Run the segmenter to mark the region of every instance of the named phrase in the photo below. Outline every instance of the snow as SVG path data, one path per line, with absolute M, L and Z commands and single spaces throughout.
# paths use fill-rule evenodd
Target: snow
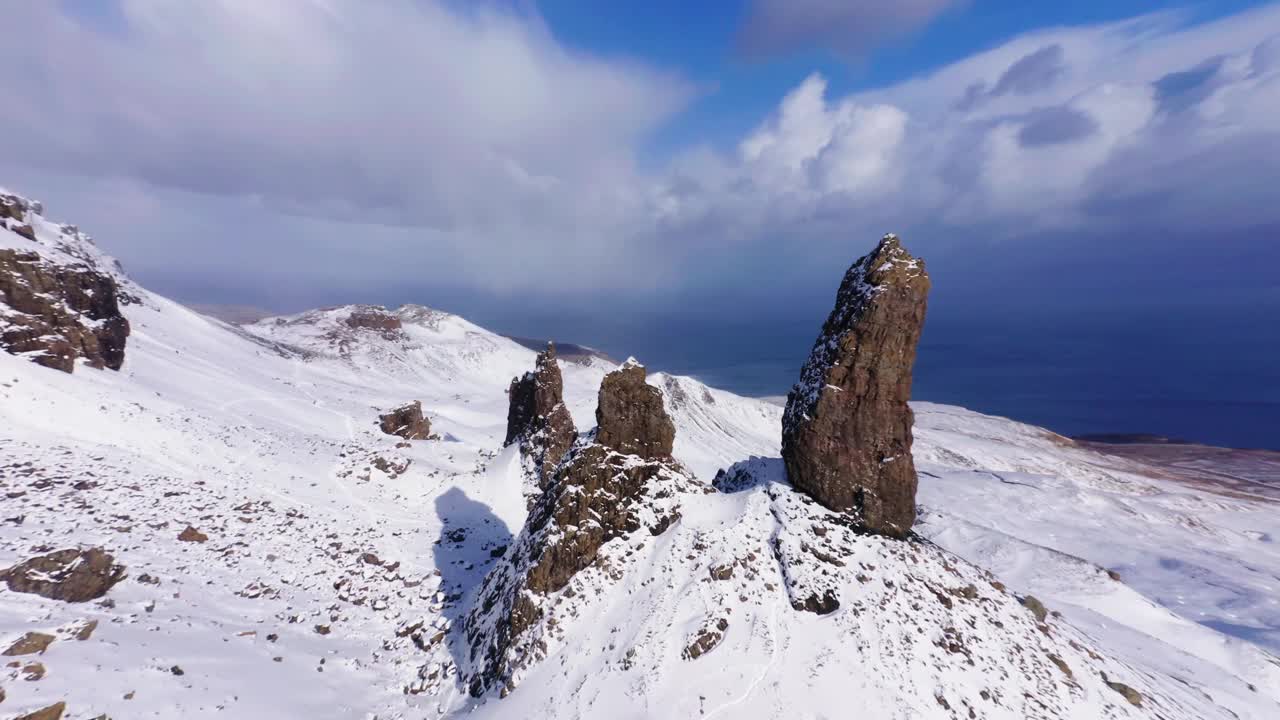
M 114 275 L 140 301 L 123 307 L 133 329 L 120 373 L 80 367 L 70 376 L 0 352 L 0 568 L 63 547 L 103 546 L 129 574 L 102 602 L 68 604 L 0 589 L 0 646 L 34 630 L 59 636 L 40 657 L 48 675 L 28 682 L 6 667 L 0 675 L 6 717 L 65 700 L 69 717 L 420 718 L 456 714 L 472 717 L 844 717 L 855 711 L 879 718 L 966 717 L 966 703 L 981 717 L 1212 717 L 1280 717 L 1280 553 L 1280 519 L 1273 498 L 1186 485 L 1136 463 L 1084 450 L 1043 430 L 949 406 L 915 403 L 922 542 L 912 545 L 854 535 L 787 487 L 777 458 L 782 408 L 661 372 L 650 374 L 677 426 L 675 458 L 705 487 L 721 468 L 736 467 L 741 484 L 730 492 L 684 492 L 681 521 L 660 536 L 610 548 L 620 576 L 586 572 L 570 618 L 556 643 L 509 697 L 474 700 L 453 684 L 465 659 L 455 638 L 472 593 L 520 531 L 526 514 L 518 447 L 503 448 L 509 381 L 533 368 L 536 353 L 456 316 L 415 305 L 392 310 L 403 326 L 391 334 L 344 324 L 354 307 L 323 309 L 235 329 L 137 287 L 84 235 L 35 215 L 36 242 L 0 230 L 0 246 L 35 250 L 55 262 L 88 263 Z M 561 362 L 567 404 L 580 430 L 593 426 L 596 390 L 612 364 Z M 406 442 L 377 432 L 377 414 L 417 399 L 442 440 Z M 830 616 L 796 611 L 791 601 L 816 588 L 838 594 L 842 607 Z M 691 639 L 721 618 L 729 623 L 719 643 L 696 661 L 681 658 Z M 1032 594 L 1059 613 L 1042 632 L 1013 595 Z M 1140 710 L 1102 683 L 1100 672 L 1151 697 Z M 188 524 L 210 536 L 203 544 L 176 540 Z M 99 624 L 87 641 L 69 635 L 89 619 Z M 1074 671 L 1072 683 L 1047 659 L 1051 653 Z M 710 569 L 733 566 L 731 579 L 711 580 Z M 1024 692 L 1041 699 L 1046 710 L 1019 704 Z M 983 701 L 983 689 L 1009 702 Z

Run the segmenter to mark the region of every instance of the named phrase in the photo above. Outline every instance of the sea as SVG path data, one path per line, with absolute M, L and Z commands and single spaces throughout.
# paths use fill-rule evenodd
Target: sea
M 1224 447 L 1280 450 L 1280 320 L 1270 308 L 1240 309 L 1225 314 L 1219 307 L 1181 308 L 1174 313 L 1158 309 L 1072 313 L 999 312 L 930 318 L 919 348 L 914 376 L 913 399 L 956 405 L 1041 426 L 1067 436 L 1143 434 Z M 756 396 L 783 396 L 794 381 L 808 348 L 780 356 L 711 366 L 694 362 L 676 369 L 737 393 Z

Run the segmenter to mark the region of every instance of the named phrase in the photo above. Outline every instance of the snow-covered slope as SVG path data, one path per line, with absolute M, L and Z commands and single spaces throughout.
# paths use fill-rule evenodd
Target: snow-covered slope
M 1238 677 L 1257 688 L 1276 687 L 1280 672 L 1274 653 L 1280 650 L 1280 549 L 1276 548 L 1277 507 L 1274 501 L 1223 487 L 1194 487 L 1160 478 L 1159 470 L 1081 448 L 1043 429 L 948 406 L 917 403 L 917 442 L 915 453 L 922 482 L 919 500 L 926 509 L 917 530 L 949 550 L 996 573 L 1010 585 L 1044 598 L 1076 624 L 1110 639 L 1112 649 L 1177 677 Z M 1247 685 L 1240 701 L 1256 697 Z M 1220 701 L 1230 693 L 1228 684 L 1216 695 Z
M 931 544 L 901 542 L 855 533 L 841 519 L 788 487 L 780 459 L 758 459 L 736 465 L 719 484 L 723 492 L 683 497 L 681 522 L 656 539 L 632 538 L 617 544 L 597 572 L 584 573 L 559 599 L 556 629 L 541 636 L 547 658 L 532 668 L 506 700 L 489 699 L 469 708 L 473 717 L 721 717 L 744 718 L 833 717 L 914 718 L 929 717 L 1043 718 L 1160 717 L 1231 717 L 1230 712 L 1178 677 L 1146 672 L 1144 662 L 1118 661 L 1106 655 L 1098 639 L 1053 616 L 1041 623 L 990 575 Z M 839 608 L 825 616 L 796 608 L 808 599 L 829 596 L 838 598 Z M 1121 693 L 1130 686 L 1141 691 L 1140 705 L 1134 705 Z
M 509 380 L 533 367 L 534 351 L 452 315 L 410 305 L 391 312 L 400 328 L 353 327 L 347 320 L 365 307 L 328 308 L 235 329 L 135 286 L 85 237 L 37 217 L 34 241 L 0 229 L 0 244 L 102 267 L 141 301 L 122 308 L 132 327 L 122 371 L 56 372 L 0 352 L 0 567 L 62 547 L 101 546 L 113 553 L 130 574 L 103 602 L 70 604 L 0 589 L 0 651 L 25 632 L 49 632 L 59 638 L 39 657 L 44 678 L 24 681 L 21 668 L 3 668 L 0 717 L 66 701 L 69 717 L 417 718 L 464 711 L 502 717 L 968 717 L 1009 717 L 1027 703 L 989 702 L 1028 691 L 1044 703 L 1043 717 L 1133 716 L 1266 718 L 1280 716 L 1280 664 L 1267 652 L 1277 648 L 1280 516 L 1266 499 L 1223 495 L 1152 476 L 1148 468 L 1084 451 L 1041 430 L 944 406 L 916 406 L 923 534 L 939 546 L 831 535 L 841 557 L 842 609 L 825 617 L 792 609 L 787 591 L 795 585 L 768 550 L 794 524 L 826 522 L 776 477 L 780 407 L 708 388 L 694 379 L 654 374 L 677 429 L 675 457 L 703 483 L 741 460 L 756 480 L 733 492 L 690 496 L 678 527 L 645 545 L 609 595 L 584 604 L 566 642 L 509 697 L 476 704 L 453 682 L 466 662 L 455 634 L 475 589 L 525 521 L 518 451 L 503 448 Z M 594 426 L 595 394 L 607 364 L 562 363 L 566 400 L 580 430 Z M 440 440 L 405 443 L 377 431 L 377 413 L 419 399 Z M 722 618 L 728 623 L 717 646 L 693 662 L 681 658 L 686 646 Z M 1039 631 L 1032 615 L 992 581 L 1063 612 Z M 1102 682 L 1101 672 L 1150 698 L 1140 710 Z M 98 620 L 90 639 L 74 640 L 69 629 Z M 177 540 L 188 525 L 208 535 L 206 543 Z M 711 568 L 736 567 L 728 580 L 708 580 Z

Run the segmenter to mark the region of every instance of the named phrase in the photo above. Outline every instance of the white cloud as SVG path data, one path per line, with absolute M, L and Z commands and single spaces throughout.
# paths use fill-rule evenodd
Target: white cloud
M 1208 24 L 1188 26 L 1181 14 L 1158 14 L 1107 25 L 1039 31 L 896 86 L 832 98 L 822 77 L 811 76 L 783 99 L 772 117 L 742 143 L 740 157 L 701 163 L 716 170 L 705 182 L 685 168 L 664 206 L 668 215 L 712 216 L 719 201 L 722 222 L 796 239 L 839 225 L 838 217 L 860 226 L 972 228 L 1008 236 L 1117 222 L 1113 212 L 1098 216 L 1099 196 L 1117 192 L 1117 178 L 1142 176 L 1147 198 L 1188 189 L 1178 178 L 1144 175 L 1141 165 L 1190 168 L 1222 149 L 1224 156 L 1207 165 L 1217 172 L 1252 175 L 1249 164 L 1268 170 L 1271 163 L 1225 155 L 1253 136 L 1280 138 L 1275 111 L 1280 100 L 1280 62 L 1273 61 L 1280 31 L 1280 7 L 1274 6 Z M 1280 219 L 1268 202 L 1246 209 L 1233 201 L 1229 218 L 1201 217 L 1204 224 Z M 1176 115 L 1164 110 L 1166 93 L 1183 94 Z M 1179 74 L 1210 61 L 1213 70 L 1201 83 L 1198 72 Z M 1203 201 L 1185 204 L 1209 212 Z M 696 188 L 716 197 L 697 197 Z
M 260 271 L 244 263 L 280 265 L 299 283 L 327 283 L 337 267 L 344 281 L 389 286 L 456 285 L 527 296 L 577 292 L 661 293 L 695 286 L 730 262 L 777 276 L 780 254 L 916 228 L 936 242 L 978 236 L 1018 237 L 1042 230 L 1172 224 L 1183 228 L 1280 219 L 1267 195 L 1280 163 L 1280 7 L 1273 6 L 1193 27 L 1178 14 L 1160 14 L 1109 25 L 1039 31 L 897 85 L 839 97 L 818 74 L 803 79 L 754 130 L 722 151 L 699 145 L 641 170 L 634 159 L 648 134 L 672 120 L 692 92 L 681 78 L 649 67 L 566 51 L 532 16 L 428 2 L 298 2 L 121 0 L 119 33 L 91 29 L 50 3 L 21 3 L 9 17 L 25 30 L 0 43 L 0 62 L 14 69 L 0 126 L 8 164 L 81 177 L 65 195 L 101 218 L 57 212 L 97 233 L 137 268 L 204 267 L 211 274 Z M 134 215 L 102 219 L 118 195 Z
M 111 32 L 68 13 L 60 3 L 21 3 L 7 10 L 6 26 L 24 28 L 0 43 L 0 62 L 9 69 L 0 135 L 20 141 L 5 144 L 8 160 L 86 176 L 131 178 L 154 187 L 260 199 L 271 210 L 352 222 L 429 228 L 443 235 L 440 242 L 479 243 L 468 259 L 473 266 L 541 253 L 529 245 L 549 240 L 590 254 L 598 244 L 597 230 L 634 216 L 635 146 L 688 101 L 692 88 L 676 75 L 626 61 L 601 59 L 568 51 L 548 35 L 538 18 L 484 5 L 451 6 L 410 0 L 306 2 L 119 0 L 119 29 Z
M 775 118 L 742 141 L 740 151 L 747 171 L 762 188 L 776 190 L 810 190 L 821 193 L 872 191 L 888 170 L 896 150 L 905 135 L 906 115 L 896 108 L 885 105 L 863 107 L 851 101 L 827 103 L 825 79 L 814 74 L 783 99 Z

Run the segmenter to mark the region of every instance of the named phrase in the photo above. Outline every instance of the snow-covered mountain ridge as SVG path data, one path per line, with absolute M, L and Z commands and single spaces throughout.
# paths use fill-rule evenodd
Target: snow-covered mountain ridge
M 534 352 L 458 317 L 415 306 L 328 308 L 233 329 L 138 287 L 120 273 L 118 282 L 141 301 L 122 308 L 133 329 L 121 370 L 63 374 L 0 352 L 0 568 L 61 547 L 104 546 L 129 572 L 104 602 L 70 604 L 0 588 L 0 646 L 35 631 L 58 639 L 0 676 L 3 717 L 65 702 L 67 718 L 165 716 L 420 718 L 452 713 L 507 717 L 1023 717 L 1275 717 L 1280 711 L 1276 584 L 1280 575 L 1275 505 L 1264 498 L 1221 494 L 1156 477 L 1145 467 L 1078 448 L 1040 429 L 951 407 L 915 404 L 923 543 L 862 537 L 788 489 L 777 458 L 781 407 L 706 387 L 693 378 L 651 374 L 676 428 L 674 456 L 704 489 L 680 496 L 681 520 L 662 535 L 609 548 L 616 572 L 582 575 L 564 607 L 557 639 L 509 697 L 470 698 L 458 677 L 472 661 L 458 632 L 481 580 L 510 547 L 526 519 L 518 449 L 502 447 L 509 381 L 534 367 Z M 39 217 L 33 239 L 0 229 L 3 246 L 54 253 L 119 274 L 109 258 Z M 597 388 L 612 364 L 561 363 L 566 402 L 580 430 L 593 427 Z M 377 431 L 377 413 L 419 399 L 441 440 L 406 443 Z M 823 616 L 794 608 L 794 601 L 832 591 L 841 609 Z M 1038 597 L 1050 611 L 1041 622 L 1014 595 Z M 99 624 L 86 641 L 71 632 L 89 620 Z M 189 525 L 207 537 L 203 542 L 177 539 Z M 43 666 L 40 680 L 23 680 L 30 662 Z M 1139 691 L 1139 707 L 1112 683 Z

